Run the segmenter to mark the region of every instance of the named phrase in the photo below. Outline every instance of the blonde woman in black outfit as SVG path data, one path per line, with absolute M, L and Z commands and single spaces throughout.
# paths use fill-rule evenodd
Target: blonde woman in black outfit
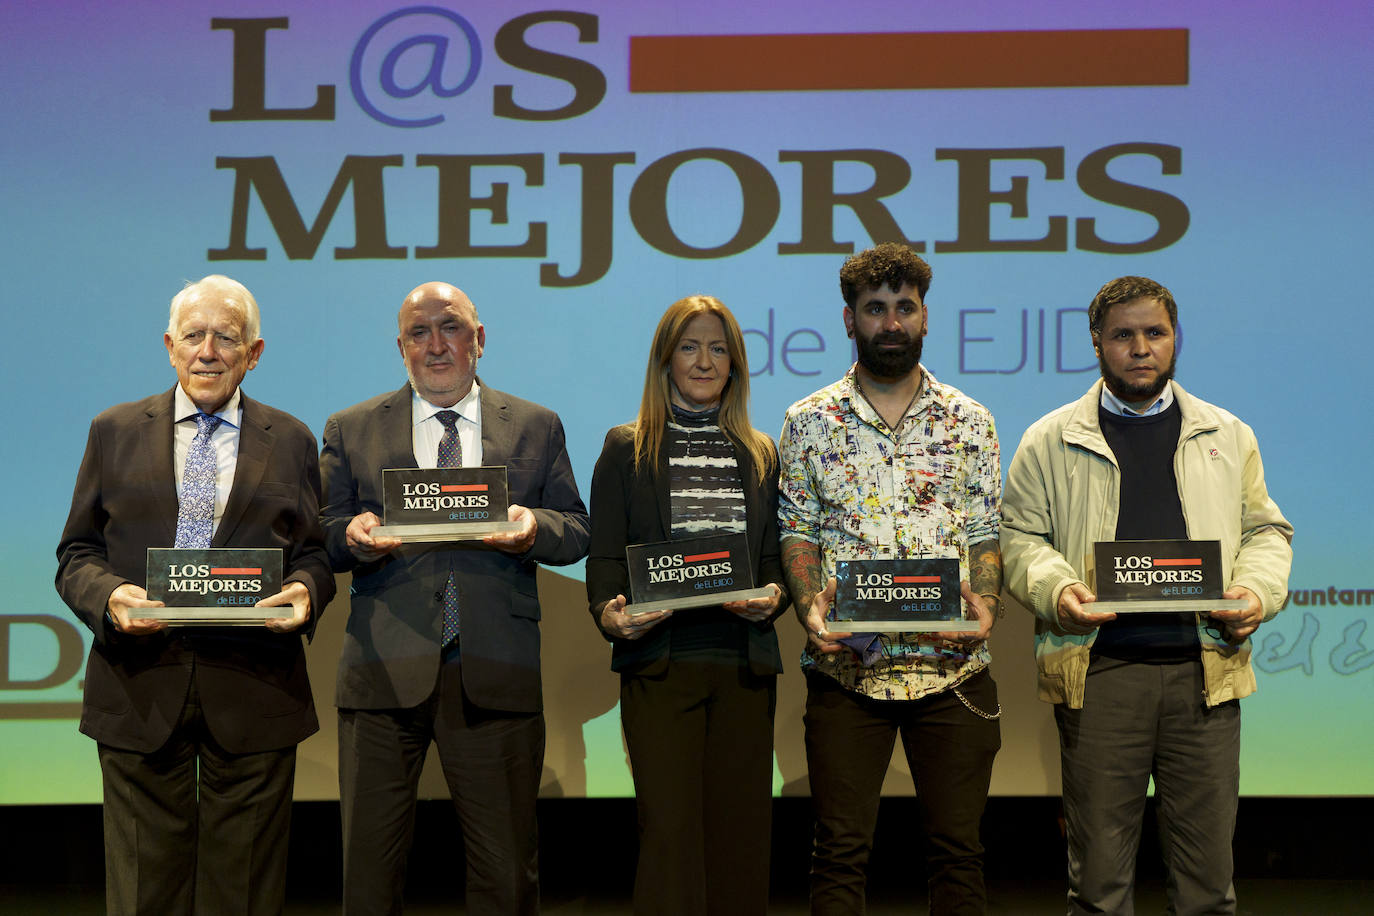
M 717 298 L 697 295 L 674 302 L 661 319 L 652 344 L 639 414 L 634 422 L 611 429 L 595 469 L 591 494 L 592 533 L 586 580 L 592 617 L 612 645 L 612 669 L 621 674 L 621 715 L 635 783 L 640 839 L 634 896 L 634 914 L 761 916 L 767 911 L 775 677 L 783 669 L 772 621 L 788 606 L 780 563 L 776 517 L 778 463 L 773 440 L 750 426 L 747 413 L 749 376 L 742 335 L 734 316 Z M 626 545 L 745 531 L 756 584 L 771 586 L 771 596 L 706 608 L 625 615 L 628 596 Z

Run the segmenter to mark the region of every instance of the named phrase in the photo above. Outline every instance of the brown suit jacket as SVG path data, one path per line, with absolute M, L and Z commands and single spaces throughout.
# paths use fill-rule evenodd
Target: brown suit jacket
M 145 585 L 147 548 L 174 545 L 178 507 L 173 468 L 173 390 L 110 408 L 93 420 L 58 553 L 57 589 L 66 603 L 95 635 L 86 670 L 81 731 L 104 744 L 148 754 L 166 742 L 180 714 L 194 673 L 205 718 L 214 738 L 231 753 L 246 753 L 282 748 L 297 743 L 318 729 L 299 633 L 275 634 L 264 628 L 183 628 L 137 637 L 117 632 L 105 614 L 109 595 L 123 582 Z M 335 592 L 318 519 L 320 481 L 313 434 L 296 418 L 243 396 L 238 458 L 229 500 L 211 545 L 217 547 L 282 548 L 284 581 L 301 581 L 310 591 L 312 613 L 307 635 Z

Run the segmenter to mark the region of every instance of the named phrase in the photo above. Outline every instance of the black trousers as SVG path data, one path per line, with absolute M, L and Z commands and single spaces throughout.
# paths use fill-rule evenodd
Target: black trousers
M 103 815 L 106 852 L 107 913 L 113 916 L 216 916 L 221 913 L 266 916 L 283 912 L 296 746 L 261 753 L 233 754 L 220 747 L 206 727 L 193 681 L 183 712 L 166 745 L 150 755 L 99 744 L 104 796 Z
M 416 707 L 404 709 L 339 709 L 339 769 L 344 852 L 344 913 L 352 916 L 402 913 L 407 861 L 413 837 L 417 789 L 429 744 L 435 744 L 461 828 L 466 864 L 466 912 L 475 916 L 539 913 L 536 801 L 543 763 L 545 735 L 543 715 L 498 713 L 473 707 L 462 695 L 460 661 L 443 663 L 432 695 Z
M 913 827 L 913 839 L 925 848 L 931 914 L 982 914 L 986 908 L 980 824 L 987 797 L 993 761 L 1000 746 L 1000 723 L 971 711 L 950 689 L 912 701 L 875 700 L 847 690 L 824 674 L 808 673 L 805 736 L 812 797 L 817 819 L 811 878 L 811 913 L 829 916 L 856 916 L 864 913 L 867 871 L 883 781 L 899 734 L 915 782 L 919 820 Z M 996 686 L 986 669 L 965 681 L 957 690 L 977 709 L 991 715 L 998 710 Z
M 635 784 L 640 841 L 632 910 L 638 916 L 758 916 L 767 913 L 771 832 L 773 723 L 776 700 L 776 675 L 756 676 L 740 665 L 702 661 L 670 661 L 666 674 L 650 677 L 628 674 L 621 678 L 621 716 Z

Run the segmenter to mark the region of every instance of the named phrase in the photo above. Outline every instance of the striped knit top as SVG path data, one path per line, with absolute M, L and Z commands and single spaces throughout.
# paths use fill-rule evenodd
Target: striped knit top
M 663 441 L 668 463 L 672 539 L 746 532 L 746 504 L 734 446 L 718 424 L 719 408 L 698 412 L 673 405 Z M 666 623 L 672 628 L 672 657 L 740 663 L 746 652 L 744 632 L 736 616 L 717 607 L 682 611 Z

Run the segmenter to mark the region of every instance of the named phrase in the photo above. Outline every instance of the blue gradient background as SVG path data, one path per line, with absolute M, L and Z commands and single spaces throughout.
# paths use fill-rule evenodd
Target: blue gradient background
M 347 72 L 354 44 L 372 22 L 405 4 L 269 2 L 65 3 L 0 13 L 0 212 L 4 212 L 3 293 L 9 336 L 0 424 L 7 493 L 0 614 L 68 614 L 52 588 L 56 547 L 90 418 L 109 405 L 165 389 L 174 381 L 160 340 L 167 302 L 185 280 L 224 271 L 250 286 L 264 308 L 265 359 L 244 385 L 253 396 L 299 415 L 318 434 L 329 413 L 403 381 L 394 343 L 396 309 L 406 290 L 427 279 L 447 278 L 470 292 L 488 329 L 485 379 L 560 411 L 584 496 L 605 430 L 634 414 L 649 336 L 665 305 L 692 291 L 720 296 L 748 329 L 776 322 L 776 345 L 794 329 L 815 329 L 826 350 L 794 359 L 807 377 L 774 368 L 754 379 L 753 422 L 775 434 L 785 406 L 843 373 L 851 353 L 840 320 L 836 255 L 778 256 L 777 244 L 799 240 L 800 166 L 777 161 L 779 150 L 883 149 L 908 158 L 913 180 L 886 204 L 911 238 L 925 240 L 934 271 L 926 365 L 990 407 L 997 418 L 1007 464 L 1026 425 L 1084 390 L 1096 374 L 1036 370 L 1035 355 L 1019 374 L 959 373 L 958 309 L 995 309 L 968 319 L 973 366 L 1014 365 L 1021 312 L 1084 307 L 1101 282 L 1131 272 L 1166 283 L 1179 301 L 1184 343 L 1178 377 L 1190 390 L 1241 415 L 1259 434 L 1271 492 L 1297 528 L 1293 589 L 1370 588 L 1370 425 L 1362 385 L 1368 378 L 1371 177 L 1374 11 L 1367 3 L 1147 4 L 1058 3 L 1049 11 L 1006 2 L 788 3 L 785 15 L 755 16 L 740 2 L 576 3 L 599 18 L 599 41 L 578 45 L 568 25 L 537 26 L 530 43 L 591 61 L 607 75 L 607 96 L 594 111 L 570 121 L 521 122 L 491 116 L 492 86 L 511 83 L 522 105 L 552 107 L 569 100 L 567 85 L 504 64 L 491 44 L 502 23 L 541 6 L 487 2 L 453 5 L 482 36 L 483 66 L 471 90 L 448 101 L 421 95 L 409 108 L 445 114 L 441 125 L 407 131 L 373 121 L 352 99 Z M 629 35 L 1148 27 L 1189 29 L 1189 85 L 1141 88 L 629 95 Z M 1247 794 L 1367 794 L 1374 790 L 1374 714 L 1368 701 L 1374 665 L 1343 675 L 1331 663 L 1343 632 L 1368 620 L 1370 608 L 1292 606 L 1257 635 L 1289 646 L 1310 610 L 1319 621 L 1310 670 L 1260 671 L 1262 692 L 1246 703 L 1242 787 Z M 778 222 L 762 244 L 727 260 L 681 260 L 640 240 L 627 212 L 630 187 L 648 164 L 677 150 L 710 146 L 742 151 L 769 169 L 783 200 Z M 249 245 L 268 248 L 266 262 L 207 262 L 206 251 L 227 244 L 234 173 L 214 168 L 216 156 L 274 156 L 308 224 L 346 155 L 399 154 L 406 164 L 386 171 L 388 241 L 412 249 L 407 260 L 334 261 L 332 248 L 354 244 L 351 193 L 346 195 L 313 260 L 287 261 L 255 197 L 249 220 Z M 510 224 L 496 227 L 474 214 L 474 243 L 519 242 L 530 220 L 549 223 L 548 258 L 416 261 L 413 248 L 435 243 L 437 170 L 413 165 L 416 153 L 529 153 L 545 155 L 545 185 L 528 188 L 515 168 L 477 170 L 476 194 L 488 180 L 510 181 Z M 1047 181 L 1038 162 L 1009 161 L 994 168 L 993 188 L 1028 175 L 1030 217 L 1019 221 L 992 207 L 993 237 L 1040 237 L 1051 214 L 1070 217 L 1068 253 L 934 254 L 934 242 L 957 238 L 956 163 L 935 160 L 936 148 L 1065 147 L 1065 181 Z M 1073 180 L 1080 159 L 1106 145 L 1140 141 L 1181 146 L 1183 174 L 1163 177 L 1154 159 L 1117 160 L 1111 174 L 1182 198 L 1192 215 L 1187 235 L 1168 249 L 1139 256 L 1074 251 L 1073 218 L 1094 216 L 1101 237 L 1129 241 L 1153 234 L 1153 220 L 1090 199 Z M 0 710 L 0 803 L 98 800 L 95 750 L 70 719 L 22 720 Z M 208 110 L 230 106 L 231 33 L 208 28 L 211 17 L 284 16 L 291 28 L 268 33 L 268 105 L 307 106 L 321 82 L 337 86 L 335 121 L 210 123 Z M 567 275 L 580 260 L 580 168 L 557 165 L 559 152 L 634 152 L 615 172 L 615 255 L 609 274 L 593 286 L 551 290 L 538 285 L 539 263 L 554 260 Z M 734 234 L 741 206 L 734 180 L 718 165 L 683 168 L 670 187 L 671 222 L 685 242 L 714 246 Z M 7 647 L 10 684 L 51 672 L 55 645 L 40 628 L 12 627 Z M 589 771 L 602 753 L 615 773 L 588 777 L 588 794 L 629 792 L 613 727 L 587 745 Z M 47 691 L 0 690 L 0 704 L 79 701 L 78 679 Z M 1065 364 L 1088 367 L 1093 359 L 1082 315 L 1072 315 L 1065 334 Z M 857 219 L 837 208 L 836 238 L 869 244 Z M 867 168 L 840 169 L 839 189 L 866 187 Z M 751 334 L 751 363 L 757 372 L 768 357 Z M 1031 649 L 1000 643 L 999 660 Z

